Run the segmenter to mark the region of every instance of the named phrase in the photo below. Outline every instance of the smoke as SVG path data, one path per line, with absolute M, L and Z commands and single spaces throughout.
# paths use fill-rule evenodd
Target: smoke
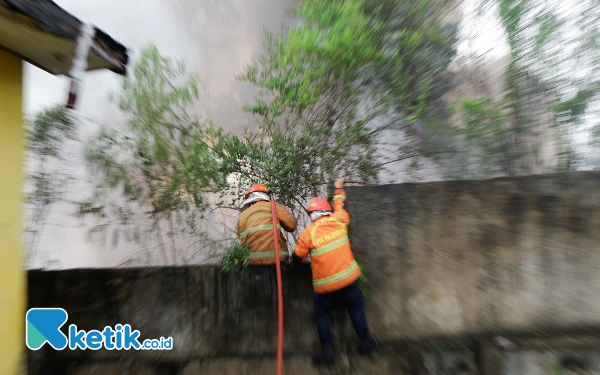
M 242 112 L 241 105 L 251 101 L 255 92 L 253 88 L 238 82 L 235 78 L 251 60 L 261 54 L 264 27 L 276 32 L 290 19 L 284 12 L 295 2 L 290 0 L 234 0 L 212 1 L 174 0 L 170 1 L 156 0 L 118 1 L 114 0 L 56 0 L 57 4 L 81 20 L 95 25 L 128 48 L 131 63 L 135 61 L 143 48 L 149 44 L 155 44 L 163 55 L 186 62 L 188 73 L 197 75 L 202 81 L 201 97 L 195 108 L 200 118 L 212 120 L 227 131 L 238 131 L 251 124 L 252 118 Z M 120 243 L 117 249 L 88 240 L 89 225 L 83 225 L 73 217 L 74 206 L 64 203 L 53 206 L 40 240 L 39 256 L 33 267 L 71 268 L 80 267 L 111 267 L 119 264 L 139 250 L 135 244 Z M 115 127 L 124 120 L 120 111 L 110 100 L 110 94 L 119 90 L 121 77 L 109 71 L 86 72 L 82 82 L 83 88 L 79 94 L 77 116 L 81 122 L 78 138 L 83 142 L 71 142 L 67 151 L 73 161 L 64 166 L 66 172 L 74 176 L 77 182 L 69 188 L 69 200 L 80 200 L 91 195 L 90 177 L 82 160 L 83 143 L 103 125 Z M 68 78 L 51 75 L 26 63 L 24 83 L 24 108 L 27 118 L 49 106 L 66 103 L 69 86 Z

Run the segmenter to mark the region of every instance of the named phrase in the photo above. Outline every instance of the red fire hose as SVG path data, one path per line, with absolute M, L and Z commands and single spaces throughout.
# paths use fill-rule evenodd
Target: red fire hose
M 283 334 L 284 336 L 283 305 L 282 280 L 281 275 L 279 239 L 279 232 L 277 223 L 276 208 L 276 203 L 272 198 L 271 205 L 273 228 L 276 268 L 277 278 L 278 300 L 278 331 L 277 354 L 277 368 L 276 375 L 282 375 L 283 361 Z

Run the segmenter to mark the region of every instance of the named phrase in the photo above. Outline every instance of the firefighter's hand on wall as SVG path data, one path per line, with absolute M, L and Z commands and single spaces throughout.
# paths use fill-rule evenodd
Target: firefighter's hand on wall
M 335 181 L 334 185 L 336 189 L 343 189 L 344 187 L 344 180 L 343 178 L 339 178 Z

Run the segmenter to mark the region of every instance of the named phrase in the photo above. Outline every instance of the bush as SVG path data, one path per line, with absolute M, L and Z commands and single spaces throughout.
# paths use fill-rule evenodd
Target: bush
M 221 261 L 221 268 L 222 272 L 227 273 L 230 271 L 232 266 L 236 264 L 242 264 L 243 267 L 242 272 L 243 276 L 243 270 L 248 264 L 249 249 L 248 245 L 240 243 L 238 239 L 235 239 L 227 250 Z
M 358 280 L 358 284 L 364 298 L 365 297 L 366 299 L 365 285 L 368 281 L 366 277 L 366 274 L 367 270 L 365 266 L 355 258 L 355 259 L 361 270 L 361 275 Z

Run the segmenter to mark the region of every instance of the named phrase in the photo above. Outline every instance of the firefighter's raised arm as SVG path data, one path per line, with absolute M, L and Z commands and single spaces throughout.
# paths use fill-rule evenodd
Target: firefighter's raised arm
M 344 184 L 344 180 L 340 178 L 340 179 L 336 180 L 335 185 L 335 191 L 333 199 L 333 212 L 332 216 L 340 220 L 347 226 L 349 225 L 350 221 L 350 216 L 344 208 L 344 204 L 346 199 L 346 194 L 344 188 L 343 190 Z

